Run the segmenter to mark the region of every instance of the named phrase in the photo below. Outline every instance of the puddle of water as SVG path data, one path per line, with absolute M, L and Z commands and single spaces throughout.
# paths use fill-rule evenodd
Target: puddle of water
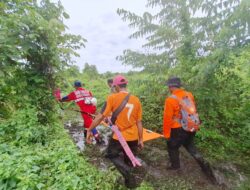
M 65 124 L 65 128 L 67 129 L 69 133 L 72 137 L 77 146 L 80 150 L 80 151 L 84 151 L 86 145 L 85 143 L 84 130 L 82 126 L 74 126 L 71 121 L 67 121 Z M 109 139 L 112 134 L 112 131 L 107 127 L 105 127 L 101 125 L 100 125 L 96 127 L 96 128 L 101 136 L 104 142 L 104 146 L 100 147 L 100 152 L 104 152 L 106 149 L 106 147 L 108 144 Z M 92 144 L 94 144 L 95 146 L 96 142 L 94 138 L 93 138 Z
M 73 127 L 72 126 L 72 122 L 70 120 L 66 122 L 65 125 L 67 128 Z
M 74 139 L 78 148 L 81 150 L 79 151 L 84 151 L 85 146 L 84 133 L 82 132 L 76 132 L 76 133 L 71 136 L 74 138 Z
M 108 142 L 112 134 L 112 130 L 110 128 L 100 125 L 98 126 L 96 127 L 98 128 L 96 128 L 101 136 L 103 141 L 104 141 L 104 145 L 107 146 L 108 144 Z

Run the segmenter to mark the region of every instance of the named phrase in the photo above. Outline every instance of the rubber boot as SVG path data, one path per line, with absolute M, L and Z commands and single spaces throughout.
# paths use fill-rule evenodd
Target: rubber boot
M 111 160 L 116 167 L 119 172 L 121 173 L 125 180 L 125 186 L 128 188 L 135 188 L 136 186 L 135 178 L 134 177 L 131 172 L 132 172 L 132 167 L 127 165 L 120 157 L 114 157 L 116 158 L 111 158 Z
M 217 184 L 217 181 L 212 168 L 210 164 L 208 163 L 210 162 L 205 161 L 201 155 L 199 154 L 195 154 L 194 157 L 196 161 L 197 161 L 201 168 L 204 173 L 207 177 L 213 184 Z
M 139 187 L 142 182 L 144 179 L 147 173 L 146 167 L 147 167 L 145 162 L 137 158 L 137 159 L 141 161 L 139 162 L 143 165 L 141 166 L 133 167 L 132 170 L 132 174 L 135 180 L 135 186 L 138 187 Z

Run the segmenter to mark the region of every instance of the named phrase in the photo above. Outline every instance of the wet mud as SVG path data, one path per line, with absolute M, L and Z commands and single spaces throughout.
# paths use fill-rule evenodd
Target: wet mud
M 147 176 L 145 177 L 145 181 L 153 186 L 156 190 L 171 189 L 213 190 L 234 190 L 245 180 L 245 176 L 239 172 L 235 166 L 227 163 L 222 163 L 212 168 L 218 184 L 213 184 L 205 175 L 201 170 L 199 166 L 193 158 L 182 148 L 180 149 L 181 169 L 177 171 L 166 170 L 169 165 L 169 158 L 168 158 L 166 142 L 162 139 L 157 139 L 144 143 L 144 149 L 137 156 L 147 164 Z M 97 145 L 93 140 L 93 144 L 85 146 L 84 139 L 83 127 L 75 124 L 65 123 L 65 128 L 72 138 L 78 148 L 82 151 L 84 155 L 88 157 L 90 162 L 101 170 L 106 171 L 113 167 L 112 163 L 107 159 L 105 157 L 105 151 L 110 137 L 112 133 L 110 129 L 99 125 L 97 128 L 103 138 L 105 143 L 102 145 Z M 226 176 L 230 173 L 230 177 Z

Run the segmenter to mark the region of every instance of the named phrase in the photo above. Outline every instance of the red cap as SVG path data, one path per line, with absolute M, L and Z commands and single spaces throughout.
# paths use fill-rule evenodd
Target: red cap
M 118 75 L 114 77 L 112 86 L 120 85 L 123 84 L 127 84 L 128 83 L 127 79 L 123 76 L 122 75 Z

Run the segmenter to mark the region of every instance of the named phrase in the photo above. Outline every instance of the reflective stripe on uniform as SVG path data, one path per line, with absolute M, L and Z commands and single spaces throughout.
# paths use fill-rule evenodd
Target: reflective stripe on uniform
M 85 98 L 78 98 L 80 99 L 76 99 L 75 102 L 78 102 L 83 100 L 84 102 Z

